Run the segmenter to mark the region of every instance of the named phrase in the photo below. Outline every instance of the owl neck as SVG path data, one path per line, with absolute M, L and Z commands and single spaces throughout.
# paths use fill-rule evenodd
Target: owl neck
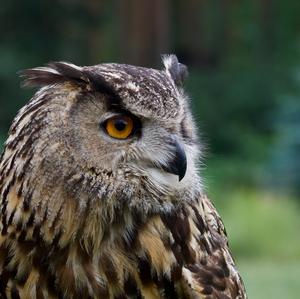
M 46 244 L 51 244 L 56 243 L 57 248 L 65 248 L 74 243 L 78 243 L 88 255 L 93 255 L 101 251 L 110 244 L 123 243 L 125 247 L 132 243 L 135 238 L 137 228 L 142 227 L 148 223 L 154 217 L 163 217 L 170 214 L 175 214 L 184 207 L 186 203 L 194 200 L 195 196 L 194 192 L 187 191 L 181 194 L 172 194 L 154 193 L 147 189 L 133 183 L 126 186 L 121 182 L 115 189 L 101 188 L 101 182 L 103 182 L 103 178 L 95 178 L 88 176 L 76 175 L 68 176 L 68 183 L 64 182 L 57 184 L 55 189 L 53 183 L 44 183 L 44 188 L 36 187 L 31 199 L 31 213 L 34 214 L 34 221 L 36 224 L 36 234 L 40 235 Z M 65 186 L 70 186 L 67 190 Z M 48 192 L 49 188 L 52 192 Z
M 54 144 L 47 151 L 50 158 L 41 159 L 37 152 L 28 158 L 30 168 L 28 172 L 24 172 L 24 168 L 14 168 L 14 172 L 7 172 L 11 180 L 3 188 L 6 194 L 5 198 L 6 218 L 11 220 L 12 232 L 21 226 L 26 229 L 27 234 L 25 239 L 41 242 L 45 245 L 54 245 L 62 249 L 75 242 L 81 243 L 87 253 L 96 252 L 107 244 L 117 242 L 125 235 L 124 242 L 129 242 L 134 236 L 134 230 L 141 225 L 145 224 L 151 218 L 156 215 L 161 216 L 180 209 L 186 202 L 191 201 L 198 196 L 194 190 L 186 190 L 173 192 L 159 189 L 145 181 L 131 179 L 129 180 L 107 171 L 98 172 L 94 169 L 73 171 L 75 162 L 71 160 L 65 163 L 65 167 L 61 167 L 60 163 L 62 152 L 58 145 Z M 8 168 L 13 157 L 6 151 Z M 69 154 L 63 160 L 71 159 Z M 18 209 L 25 212 L 19 214 Z

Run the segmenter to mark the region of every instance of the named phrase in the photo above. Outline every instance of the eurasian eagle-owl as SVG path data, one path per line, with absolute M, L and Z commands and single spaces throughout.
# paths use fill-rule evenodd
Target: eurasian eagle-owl
M 21 109 L 11 126 L 0 166 L 1 217 L 0 256 L 0 290 L 1 298 L 39 299 L 44 298 L 210 298 L 246 298 L 244 288 L 229 251 L 224 227 L 214 207 L 203 193 L 197 167 L 199 144 L 187 99 L 182 88 L 182 82 L 186 74 L 186 67 L 178 62 L 176 55 L 164 56 L 164 71 L 120 64 L 103 64 L 87 67 L 80 67 L 64 62 L 51 63 L 47 66 L 23 71 L 24 85 L 41 87 L 29 103 Z

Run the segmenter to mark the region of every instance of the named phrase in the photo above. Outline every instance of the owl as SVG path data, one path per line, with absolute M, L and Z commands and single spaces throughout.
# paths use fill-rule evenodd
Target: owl
M 198 169 L 201 148 L 187 98 L 183 89 L 183 82 L 187 74 L 186 66 L 179 63 L 175 55 L 163 56 L 164 69 L 159 70 L 128 65 L 111 63 L 82 67 L 63 62 L 54 62 L 46 66 L 22 71 L 23 85 L 40 88 L 27 105 L 21 109 L 11 125 L 0 164 L 0 232 L 0 298 L 20 299 L 77 298 L 85 299 L 100 298 L 119 299 L 128 298 L 145 299 L 164 298 L 239 299 L 246 298 L 244 287 L 229 251 L 225 229 L 214 207 L 203 191 Z

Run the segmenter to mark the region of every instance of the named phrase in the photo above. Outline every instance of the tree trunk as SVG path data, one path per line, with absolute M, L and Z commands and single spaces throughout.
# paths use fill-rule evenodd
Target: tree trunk
M 168 52 L 169 48 L 169 12 L 170 12 L 168 0 L 131 0 L 125 1 L 119 0 L 119 4 L 120 26 L 120 54 L 122 61 L 129 63 L 146 66 L 152 66 L 157 64 L 160 60 L 160 54 Z

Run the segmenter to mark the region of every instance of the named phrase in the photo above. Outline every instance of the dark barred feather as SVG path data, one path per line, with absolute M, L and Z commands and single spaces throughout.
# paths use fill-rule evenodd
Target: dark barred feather
M 246 299 L 245 290 L 228 248 L 227 237 L 221 220 L 212 204 L 201 192 L 198 182 L 188 186 L 195 189 L 180 193 L 153 183 L 147 176 L 129 173 L 128 166 L 121 174 L 113 169 L 96 167 L 95 160 L 85 160 L 90 150 L 98 150 L 100 135 L 98 131 L 101 107 L 105 107 L 105 112 L 140 111 L 142 118 L 161 123 L 181 119 L 178 128 L 173 125 L 171 130 L 182 133 L 182 142 L 191 147 L 196 145 L 190 122 L 182 107 L 182 91 L 175 86 L 180 86 L 186 75 L 186 68 L 178 62 L 176 56 L 164 57 L 165 71 L 161 71 L 124 65 L 106 64 L 90 67 L 80 67 L 62 62 L 50 63 L 47 67 L 25 70 L 21 74 L 25 86 L 44 86 L 20 112 L 13 122 L 0 164 L 0 298 L 19 299 L 89 299 L 94 298 L 177 299 Z M 102 153 L 114 153 L 112 143 L 108 149 L 106 143 Z M 92 158 L 102 159 L 102 154 L 91 152 Z M 120 165 L 126 164 L 126 157 L 122 157 Z M 89 130 L 81 132 L 84 124 Z M 105 158 L 104 166 L 111 161 Z M 92 136 L 92 128 L 97 132 Z

